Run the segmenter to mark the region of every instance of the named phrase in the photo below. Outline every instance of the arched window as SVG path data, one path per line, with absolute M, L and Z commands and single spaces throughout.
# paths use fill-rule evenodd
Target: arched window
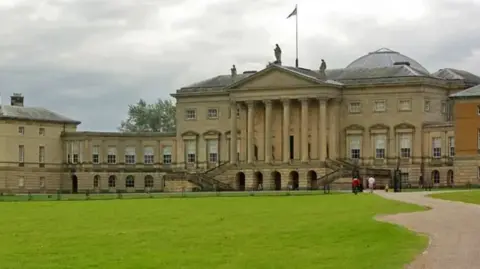
M 112 176 L 109 176 L 108 180 L 108 184 L 109 188 L 115 188 L 116 186 L 116 177 L 114 175 L 110 175 Z
M 127 185 L 124 185 L 128 188 L 134 188 L 135 186 L 135 181 L 133 176 L 131 175 L 130 175 L 126 177 L 126 181 L 125 184 Z
M 93 179 L 93 186 L 94 188 L 98 188 L 100 184 L 100 177 L 99 175 L 95 175 Z
M 144 179 L 145 183 L 144 181 L 145 188 L 153 188 L 154 186 L 154 180 L 152 176 L 151 175 L 147 175 L 147 177 L 146 175 Z

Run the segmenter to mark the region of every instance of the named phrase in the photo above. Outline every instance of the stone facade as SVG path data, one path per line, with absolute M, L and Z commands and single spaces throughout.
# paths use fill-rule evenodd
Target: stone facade
M 76 128 L 79 123 L 59 116 L 55 118 L 31 116 L 0 116 L 2 150 L 0 154 L 0 189 L 12 192 L 95 191 L 99 192 L 128 191 L 168 191 L 191 190 L 204 187 L 204 182 L 217 186 L 230 186 L 232 190 L 303 188 L 319 188 L 319 179 L 337 170 L 328 161 L 343 163 L 342 168 L 353 164 L 361 168 L 392 170 L 399 165 L 405 183 L 417 185 L 420 174 L 438 185 L 462 184 L 468 181 L 477 181 L 477 155 L 464 157 L 468 162 L 455 160 L 455 138 L 458 134 L 453 104 L 448 96 L 480 83 L 480 78 L 465 71 L 446 69 L 430 74 L 408 63 L 408 57 L 389 50 L 381 50 L 363 57 L 382 57 L 390 54 L 405 58 L 400 64 L 393 62 L 384 66 L 359 67 L 360 62 L 356 59 L 354 67 L 326 71 L 326 77 L 318 71 L 272 64 L 262 70 L 222 75 L 179 89 L 172 96 L 177 99 L 176 133 L 139 133 L 77 132 Z M 6 111 L 24 110 L 23 102 L 1 107 Z

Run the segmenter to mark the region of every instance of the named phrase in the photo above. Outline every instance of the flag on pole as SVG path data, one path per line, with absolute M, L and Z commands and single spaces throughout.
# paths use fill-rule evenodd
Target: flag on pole
M 293 16 L 296 16 L 297 14 L 297 5 L 295 8 L 287 18 L 288 19 Z

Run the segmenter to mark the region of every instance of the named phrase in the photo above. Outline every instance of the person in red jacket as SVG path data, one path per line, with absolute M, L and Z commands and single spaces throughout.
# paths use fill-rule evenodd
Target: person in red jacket
M 355 177 L 356 178 L 353 178 L 352 182 L 352 186 L 354 194 L 357 195 L 360 183 L 360 180 L 359 179 Z

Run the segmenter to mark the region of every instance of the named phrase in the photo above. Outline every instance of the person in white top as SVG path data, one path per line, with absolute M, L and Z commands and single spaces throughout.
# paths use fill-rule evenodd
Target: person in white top
M 368 180 L 368 186 L 370 190 L 370 193 L 373 193 L 374 188 L 375 180 L 373 177 L 369 177 Z

